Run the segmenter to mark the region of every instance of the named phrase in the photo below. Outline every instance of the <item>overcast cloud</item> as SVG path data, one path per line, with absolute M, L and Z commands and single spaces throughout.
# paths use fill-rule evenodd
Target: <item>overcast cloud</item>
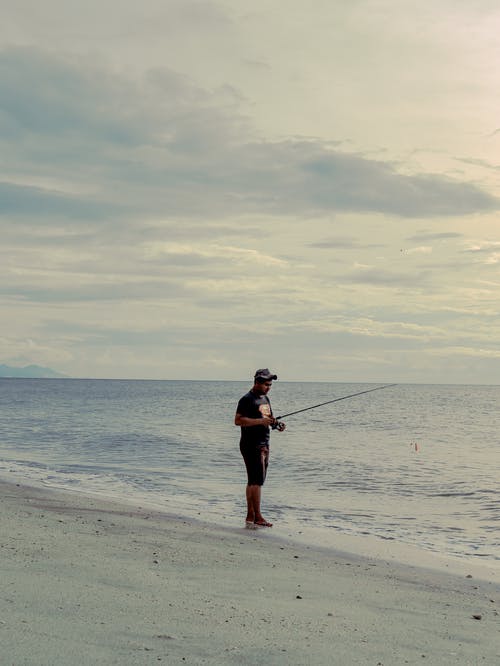
M 77 3 L 60 0 L 7 2 L 0 1 L 4 21 L 0 29 L 0 179 L 2 363 L 48 365 L 71 376 L 157 378 L 244 379 L 266 364 L 288 380 L 458 382 L 497 383 L 500 369 L 499 320 L 500 255 L 498 161 L 497 83 L 494 79 L 500 11 L 490 2 L 443 2 L 436 8 L 407 0 L 306 3 L 302 1 L 260 3 L 168 1 Z

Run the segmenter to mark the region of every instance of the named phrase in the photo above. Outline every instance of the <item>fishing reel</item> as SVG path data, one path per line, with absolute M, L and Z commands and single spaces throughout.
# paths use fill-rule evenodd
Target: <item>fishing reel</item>
M 286 427 L 285 423 L 282 422 L 276 419 L 275 418 L 274 422 L 271 427 L 273 430 L 277 430 L 280 432 L 282 432 Z

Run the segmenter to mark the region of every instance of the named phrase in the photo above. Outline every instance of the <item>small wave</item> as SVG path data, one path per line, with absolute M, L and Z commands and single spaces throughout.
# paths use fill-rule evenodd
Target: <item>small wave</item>
M 469 492 L 453 492 L 437 493 L 433 493 L 429 496 L 434 497 L 472 497 L 477 494 L 477 490 L 472 490 Z

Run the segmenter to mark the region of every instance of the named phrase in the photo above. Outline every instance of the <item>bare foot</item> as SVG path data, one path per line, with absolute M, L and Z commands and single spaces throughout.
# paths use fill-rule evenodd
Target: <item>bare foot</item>
M 272 527 L 272 523 L 269 522 L 263 518 L 259 518 L 261 519 L 255 520 L 255 525 L 259 526 L 260 527 Z

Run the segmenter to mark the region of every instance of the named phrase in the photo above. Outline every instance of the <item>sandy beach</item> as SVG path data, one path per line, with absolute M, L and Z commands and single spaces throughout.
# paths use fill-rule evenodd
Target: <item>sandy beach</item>
M 2 483 L 0 487 L 0 566 L 1 570 L 0 629 L 3 665 L 66 666 L 74 664 L 213 664 L 374 665 L 428 664 L 495 665 L 500 663 L 500 590 L 498 584 L 469 575 L 457 575 L 299 545 L 279 538 L 279 529 L 253 531 L 198 523 L 78 494 Z

